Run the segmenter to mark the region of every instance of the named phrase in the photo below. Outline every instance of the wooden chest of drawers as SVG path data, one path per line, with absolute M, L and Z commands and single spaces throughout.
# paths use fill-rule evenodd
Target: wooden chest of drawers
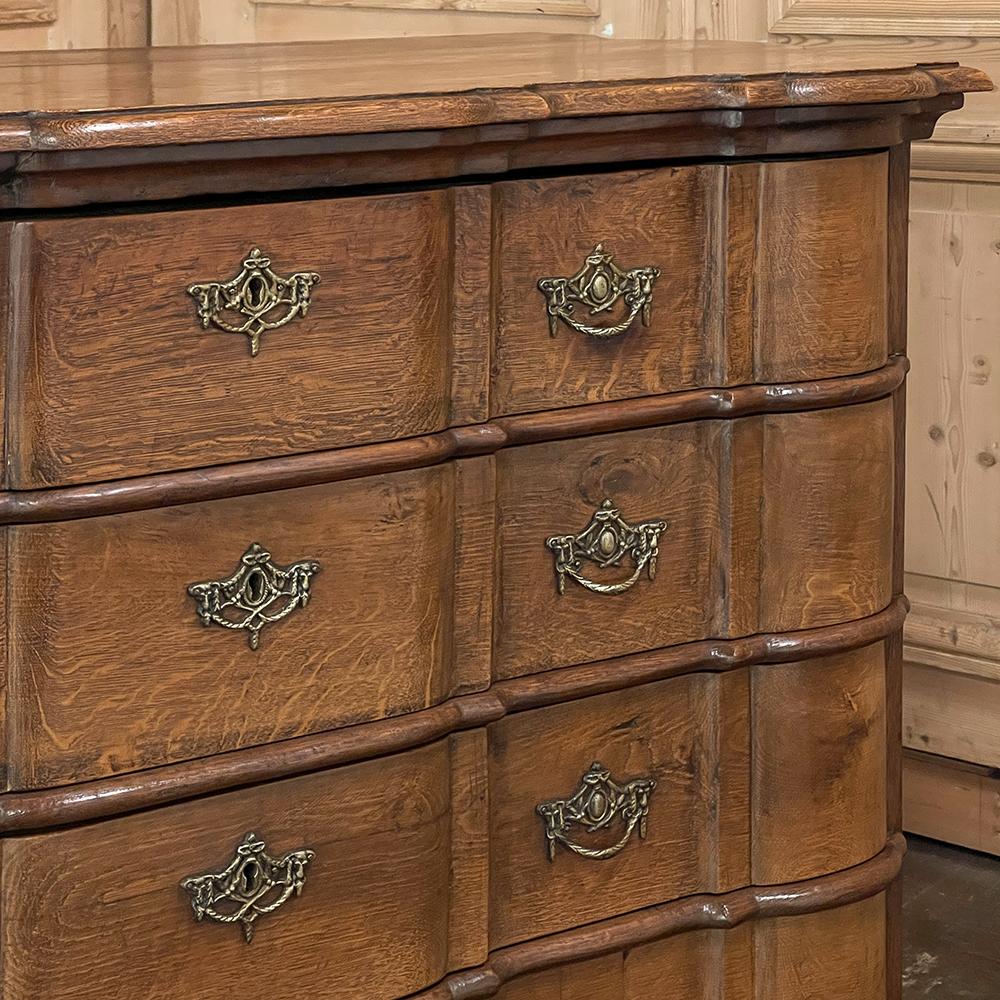
M 899 996 L 896 878 L 899 868 L 900 461 L 908 144 L 986 79 L 953 65 L 866 67 L 764 46 L 683 46 L 540 37 L 10 57 L 0 61 L 4 301 L 4 785 L 0 797 L 0 997 L 4 1000 L 446 1000 L 889 1000 Z

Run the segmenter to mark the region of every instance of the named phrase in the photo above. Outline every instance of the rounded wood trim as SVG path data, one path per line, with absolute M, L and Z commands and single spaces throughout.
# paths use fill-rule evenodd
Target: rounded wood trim
M 484 966 L 451 975 L 433 987 L 416 995 L 416 1000 L 480 1000 L 496 996 L 501 987 L 518 977 L 644 945 L 686 932 L 707 929 L 731 929 L 749 920 L 807 915 L 856 903 L 884 892 L 898 877 L 906 849 L 903 834 L 894 834 L 879 855 L 853 868 L 827 876 L 779 886 L 749 887 L 721 895 L 699 895 L 496 951 Z
M 978 70 L 947 64 L 866 71 L 849 70 L 822 72 L 793 71 L 722 78 L 699 76 L 641 80 L 611 80 L 598 83 L 549 83 L 520 87 L 471 89 L 462 93 L 432 92 L 365 97 L 345 96 L 331 99 L 262 101 L 207 107 L 165 107 L 140 110 L 43 111 L 5 116 L 0 134 L 0 152 L 152 147 L 169 145 L 213 142 L 228 138 L 277 139 L 306 136 L 367 134 L 409 130 L 417 120 L 423 130 L 609 115 L 800 107 L 921 101 L 947 95 L 992 89 L 989 79 Z
M 0 492 L 0 524 L 29 524 L 85 518 L 321 484 L 435 465 L 452 459 L 489 454 L 508 447 L 702 419 L 728 419 L 759 414 L 822 409 L 867 402 L 887 396 L 903 383 L 910 364 L 904 356 L 895 356 L 882 368 L 863 374 L 807 382 L 704 389 L 506 417 L 405 440 L 128 479 L 75 487 Z
M 636 686 L 696 671 L 723 672 L 749 666 L 792 662 L 860 648 L 884 639 L 900 630 L 909 605 L 904 597 L 897 597 L 886 609 L 870 617 L 838 625 L 793 632 L 765 634 L 733 640 L 710 640 L 498 682 L 486 691 L 456 697 L 433 707 L 403 716 L 220 755 L 57 788 L 0 794 L 0 835 L 85 822 L 227 790 L 254 785 L 412 749 L 464 730 L 486 725 L 516 712 Z

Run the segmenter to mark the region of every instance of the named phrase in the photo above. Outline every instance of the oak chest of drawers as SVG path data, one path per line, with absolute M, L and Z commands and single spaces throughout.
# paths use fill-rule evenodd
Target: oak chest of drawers
M 765 46 L 691 46 L 516 37 L 0 57 L 4 302 L 4 787 L 0 797 L 2 1000 L 398 1000 L 650 1000 L 887 1000 L 898 996 L 899 749 L 900 505 L 908 144 L 986 79 L 956 65 L 867 67 Z

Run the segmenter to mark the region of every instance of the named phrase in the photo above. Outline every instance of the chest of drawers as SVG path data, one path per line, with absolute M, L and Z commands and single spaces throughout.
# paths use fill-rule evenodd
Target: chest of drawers
M 987 80 L 955 65 L 867 65 L 764 46 L 680 45 L 515 36 L 13 57 L 0 59 L 0 247 L 7 276 L 3 370 L 3 789 L 0 793 L 0 997 L 4 1000 L 475 1000 L 891 1000 L 899 995 L 896 878 L 903 849 L 899 811 L 900 504 L 908 145 Z

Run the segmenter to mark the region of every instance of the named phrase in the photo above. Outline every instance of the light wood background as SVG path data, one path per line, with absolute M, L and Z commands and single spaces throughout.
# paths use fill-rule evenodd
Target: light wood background
M 1000 304 L 1000 95 L 972 95 L 965 110 L 944 120 L 934 139 L 915 148 L 912 199 L 910 337 L 913 368 L 910 385 L 907 496 L 908 592 L 914 604 L 907 630 L 904 726 L 907 825 L 912 830 L 1000 854 Z M 0 0 L 0 49 L 255 42 L 412 34 L 538 31 L 588 33 L 609 37 L 771 39 L 794 45 L 841 46 L 872 53 L 901 48 L 976 65 L 1000 80 L 1000 0 Z

